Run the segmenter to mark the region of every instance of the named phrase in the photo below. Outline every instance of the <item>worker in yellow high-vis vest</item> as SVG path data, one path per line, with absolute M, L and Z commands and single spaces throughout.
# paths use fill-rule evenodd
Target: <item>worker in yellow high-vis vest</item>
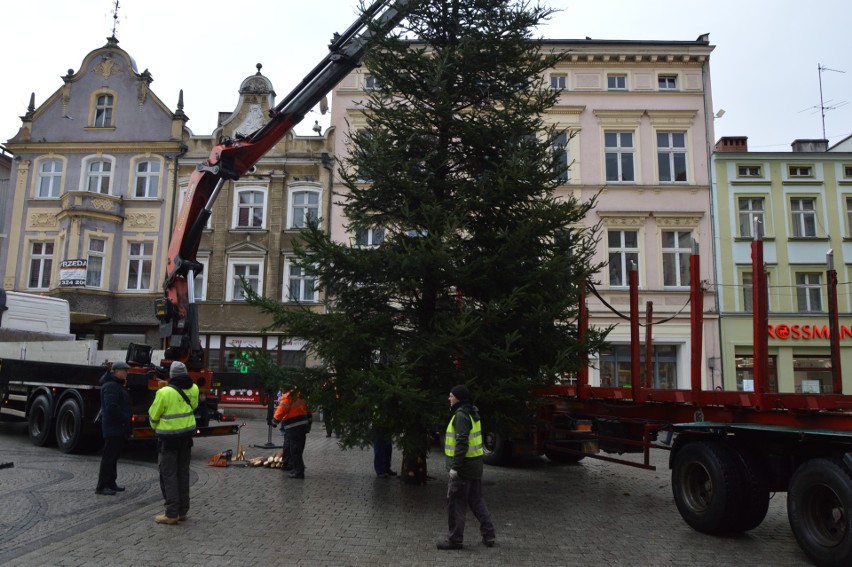
M 449 400 L 453 416 L 448 425 L 445 438 L 446 465 L 448 472 L 448 491 L 447 495 L 448 525 L 449 529 L 447 539 L 437 544 L 437 548 L 443 550 L 462 549 L 467 506 L 469 506 L 480 524 L 480 530 L 483 544 L 492 548 L 495 543 L 495 532 L 490 513 L 485 503 L 482 492 L 483 454 L 484 454 L 479 412 L 476 406 L 472 404 L 469 389 L 464 385 L 457 385 L 450 391 Z

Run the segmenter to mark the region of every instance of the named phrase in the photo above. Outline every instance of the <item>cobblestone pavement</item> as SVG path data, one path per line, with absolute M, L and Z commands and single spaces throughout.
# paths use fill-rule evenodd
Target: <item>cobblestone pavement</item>
M 437 551 L 434 543 L 446 536 L 445 476 L 440 452 L 431 454 L 428 466 L 437 479 L 421 487 L 408 486 L 395 479 L 374 478 L 371 450 L 343 450 L 317 426 L 308 437 L 305 480 L 288 479 L 281 470 L 236 467 L 218 468 L 206 466 L 207 459 L 218 451 L 236 448 L 236 437 L 198 439 L 193 450 L 190 520 L 175 526 L 156 525 L 152 518 L 163 510 L 153 447 L 134 447 L 119 461 L 119 482 L 128 489 L 114 497 L 94 495 L 100 455 L 65 455 L 55 449 L 30 446 L 24 425 L 4 423 L 0 425 L 0 462 L 14 462 L 13 468 L 0 469 L 0 564 L 81 566 L 240 565 L 354 566 L 369 565 L 441 566 L 476 565 L 691 566 L 732 565 L 809 565 L 795 541 L 786 518 L 785 494 L 776 494 L 764 523 L 749 534 L 716 538 L 695 532 L 682 521 L 673 502 L 665 452 L 655 451 L 655 472 L 588 459 L 577 465 L 556 467 L 543 458 L 508 468 L 486 467 L 484 490 L 497 530 L 497 546 L 489 549 L 480 544 L 476 520 L 468 513 L 467 539 L 462 551 Z M 247 419 L 240 438 L 249 458 L 272 453 L 250 446 L 267 442 L 267 426 L 261 419 Z M 399 466 L 399 452 L 394 452 L 394 469 Z

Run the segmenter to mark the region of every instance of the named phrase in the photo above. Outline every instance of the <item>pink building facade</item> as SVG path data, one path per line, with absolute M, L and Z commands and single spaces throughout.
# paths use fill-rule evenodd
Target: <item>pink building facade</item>
M 590 375 L 592 385 L 629 386 L 630 365 L 629 330 L 624 316 L 628 314 L 628 272 L 634 265 L 638 272 L 642 321 L 647 302 L 653 302 L 654 339 L 653 384 L 661 388 L 688 388 L 690 383 L 691 335 L 689 312 L 689 258 L 695 249 L 700 253 L 701 280 L 705 280 L 702 381 L 706 390 L 721 385 L 719 353 L 719 326 L 714 287 L 709 163 L 714 136 L 709 60 L 713 48 L 706 34 L 693 41 L 546 40 L 544 49 L 566 53 L 566 58 L 543 79 L 562 95 L 545 120 L 570 134 L 560 141 L 571 169 L 559 192 L 586 200 L 598 194 L 597 206 L 586 219 L 587 225 L 602 225 L 596 260 L 609 263 L 595 278 L 596 294 L 589 294 L 590 323 L 597 326 L 615 325 L 607 348 L 596 355 Z M 335 137 L 335 156 L 347 156 L 346 131 L 363 127 L 366 122 L 361 103 L 370 80 L 369 70 L 360 67 L 333 90 L 331 123 L 341 134 Z M 334 207 L 329 221 L 333 239 L 351 242 L 355 235 L 347 234 L 340 209 Z M 346 191 L 337 178 L 334 192 Z

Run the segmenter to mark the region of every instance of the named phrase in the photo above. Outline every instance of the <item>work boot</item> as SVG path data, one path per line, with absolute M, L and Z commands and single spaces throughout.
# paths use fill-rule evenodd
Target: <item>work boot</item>
M 113 489 L 108 487 L 104 487 L 100 488 L 96 488 L 95 493 L 99 495 L 115 495 L 116 493 L 117 492 Z
M 493 539 L 488 539 L 484 537 L 483 536 L 482 542 L 485 546 L 490 548 L 495 546 L 495 540 Z
M 186 514 L 178 516 L 178 521 L 186 521 L 188 518 L 188 514 Z
M 113 491 L 118 492 L 123 492 L 127 489 L 125 487 L 116 485 L 112 485 L 114 486 L 110 487 Z
M 298 473 L 294 471 L 295 472 L 291 472 L 288 476 L 291 478 L 300 479 L 304 479 L 305 477 L 304 473 Z
M 463 544 L 460 542 L 455 542 L 448 540 L 440 542 L 435 546 L 440 550 L 458 550 L 463 549 Z
M 178 523 L 179 518 L 175 518 L 169 517 L 165 514 L 160 514 L 155 517 L 155 522 L 159 524 L 164 524 L 173 525 Z

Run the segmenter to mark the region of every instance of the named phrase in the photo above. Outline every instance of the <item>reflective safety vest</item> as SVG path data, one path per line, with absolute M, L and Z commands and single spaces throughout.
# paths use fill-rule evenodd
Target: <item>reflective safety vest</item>
M 472 426 L 468 438 L 469 443 L 465 458 L 472 458 L 484 456 L 484 451 L 482 441 L 481 425 L 479 420 L 475 420 L 471 417 L 471 422 Z M 456 415 L 455 414 L 448 424 L 445 439 L 445 455 L 449 457 L 454 457 L 456 449 L 456 434 L 454 424 Z
M 300 426 L 306 426 L 310 423 L 311 417 L 310 411 L 307 404 L 300 394 L 290 391 L 281 396 L 278 407 L 276 409 L 273 419 L 278 422 L 283 422 L 285 430 Z
M 158 389 L 154 401 L 149 409 L 149 417 L 151 426 L 159 437 L 185 437 L 194 436 L 196 425 L 194 411 L 198 406 L 199 389 L 194 383 L 190 389 L 182 389 L 189 399 L 189 405 L 174 387 L 169 386 Z

